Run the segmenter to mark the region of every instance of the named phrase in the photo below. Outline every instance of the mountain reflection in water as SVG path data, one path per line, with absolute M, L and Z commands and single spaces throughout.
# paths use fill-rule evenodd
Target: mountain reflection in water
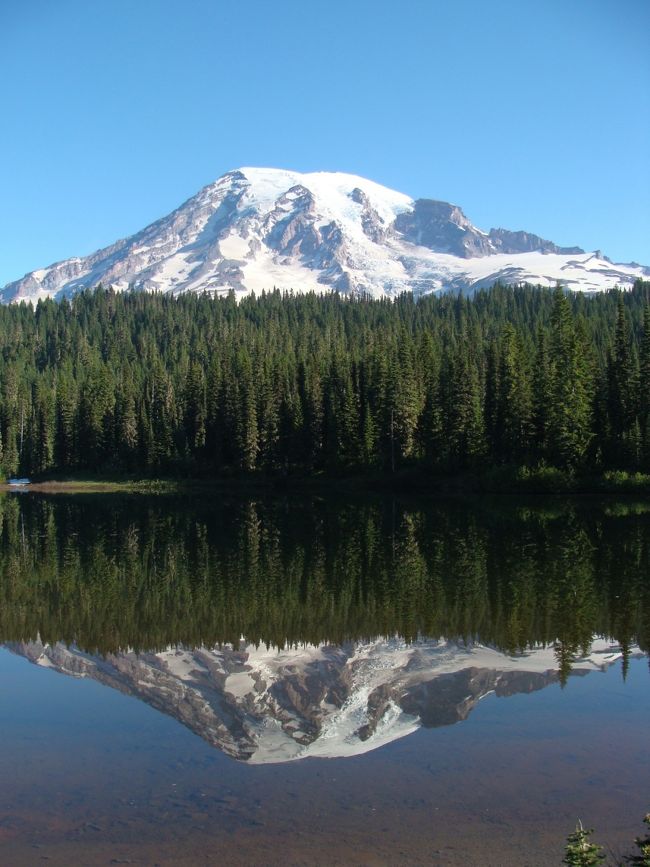
M 502 696 L 538 690 L 559 680 L 553 647 L 541 647 L 513 657 L 489 647 L 444 640 L 420 640 L 408 644 L 399 638 L 373 642 L 277 649 L 252 646 L 186 649 L 172 648 L 156 653 L 121 653 L 95 657 L 63 644 L 44 645 L 39 642 L 8 645 L 11 650 L 42 666 L 76 677 L 87 677 L 140 699 L 184 724 L 192 731 L 233 758 L 257 764 L 289 761 L 309 757 L 341 757 L 362 754 L 425 727 L 443 726 L 464 720 L 477 703 L 490 693 Z M 573 672 L 582 674 L 603 669 L 621 658 L 621 649 L 597 638 L 587 655 L 573 661 Z
M 251 762 L 276 762 L 306 757 L 356 755 L 398 738 L 421 726 L 442 726 L 464 719 L 484 695 L 528 692 L 619 661 L 625 676 L 631 655 L 647 653 L 650 642 L 650 508 L 633 504 L 619 506 L 539 500 L 533 505 L 428 501 L 281 499 L 251 501 L 225 497 L 182 498 L 109 495 L 40 497 L 0 497 L 0 641 L 37 664 L 75 676 L 89 677 L 140 699 L 175 718 L 230 756 Z

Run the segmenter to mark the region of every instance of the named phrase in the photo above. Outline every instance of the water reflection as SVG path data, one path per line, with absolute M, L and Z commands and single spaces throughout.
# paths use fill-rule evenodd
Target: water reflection
M 357 502 L 309 499 L 242 500 L 217 496 L 200 498 L 99 496 L 49 497 L 29 496 L 0 498 L 0 641 L 32 661 L 70 675 L 89 677 L 139 698 L 177 719 L 232 757 L 253 762 L 283 761 L 310 756 L 344 756 L 367 751 L 424 726 L 446 725 L 464 719 L 483 695 L 528 692 L 618 661 L 624 677 L 631 657 L 650 647 L 650 509 L 643 505 L 604 506 L 587 502 L 547 504 L 430 502 L 413 504 L 380 499 Z
M 334 758 L 362 754 L 413 732 L 419 727 L 444 726 L 464 720 L 482 698 L 493 693 L 501 697 L 536 691 L 559 680 L 553 647 L 538 647 L 520 655 L 510 656 L 491 647 L 448 640 L 419 640 L 408 644 L 396 638 L 368 643 L 272 648 L 248 646 L 192 649 L 172 648 L 156 653 L 122 653 L 96 657 L 60 643 L 49 645 L 36 642 L 9 645 L 9 649 L 34 663 L 74 677 L 88 677 L 141 700 L 176 719 L 211 744 L 235 759 L 261 764 L 315 757 Z M 595 639 L 588 654 L 573 661 L 573 673 L 582 674 L 604 669 L 621 658 L 621 649 L 602 639 Z

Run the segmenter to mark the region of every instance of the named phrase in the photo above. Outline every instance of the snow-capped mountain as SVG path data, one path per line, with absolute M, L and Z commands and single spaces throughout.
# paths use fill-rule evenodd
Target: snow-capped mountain
M 358 755 L 412 733 L 419 728 L 448 725 L 465 719 L 482 698 L 491 693 L 502 696 L 542 689 L 558 680 L 554 648 L 540 647 L 512 657 L 490 647 L 442 639 L 428 639 L 409 644 L 396 638 L 368 643 L 351 642 L 341 646 L 326 645 L 279 649 L 249 646 L 193 649 L 171 648 L 159 653 L 127 653 L 93 656 L 61 643 L 50 645 L 37 642 L 5 646 L 36 664 L 76 677 L 87 677 L 140 699 L 184 724 L 207 742 L 236 759 L 253 763 L 283 762 L 309 757 L 340 757 Z M 598 638 L 587 656 L 574 661 L 573 671 L 581 674 L 604 669 L 621 658 L 620 647 Z
M 563 248 L 528 232 L 493 229 L 486 233 L 472 225 L 460 208 L 445 202 L 410 197 L 354 175 L 321 172 L 304 174 L 276 169 L 244 168 L 225 174 L 171 213 L 134 235 L 86 257 L 68 259 L 36 271 L 4 287 L 0 299 L 6 302 L 68 296 L 83 288 L 99 285 L 167 292 L 250 293 L 274 288 L 322 291 L 329 289 L 391 296 L 407 290 L 419 294 L 443 290 L 470 291 L 497 282 L 555 285 L 558 281 L 572 290 L 596 291 L 619 285 L 627 288 L 639 277 L 650 276 L 650 269 L 634 264 L 614 264 L 598 252 L 587 253 L 577 247 Z

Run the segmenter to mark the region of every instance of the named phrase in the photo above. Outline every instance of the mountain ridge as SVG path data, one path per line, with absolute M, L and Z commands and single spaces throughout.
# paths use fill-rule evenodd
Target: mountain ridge
M 128 289 L 167 292 L 251 293 L 274 288 L 323 292 L 329 290 L 382 297 L 410 291 L 417 295 L 447 290 L 469 292 L 500 282 L 554 285 L 559 281 L 568 288 L 591 292 L 619 286 L 630 287 L 636 279 L 650 275 L 650 268 L 634 264 L 614 264 L 598 251 L 586 252 L 579 247 L 561 247 L 529 231 L 493 228 L 486 232 L 473 225 L 458 205 L 434 199 L 416 199 L 356 175 L 334 172 L 299 173 L 287 170 L 246 167 L 227 172 L 169 213 L 143 229 L 85 257 L 72 257 L 33 271 L 0 290 L 2 302 L 66 297 L 101 283 L 122 291 Z

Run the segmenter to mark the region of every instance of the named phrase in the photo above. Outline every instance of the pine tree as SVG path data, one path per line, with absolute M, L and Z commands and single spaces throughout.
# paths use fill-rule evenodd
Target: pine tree
M 362 434 L 363 448 L 362 455 L 363 465 L 367 468 L 372 468 L 377 464 L 378 458 L 378 436 L 370 405 L 367 399 L 363 404 L 362 421 Z
M 30 438 L 30 458 L 28 466 L 30 473 L 42 474 L 51 468 L 53 461 L 54 433 L 54 417 L 53 408 L 50 400 L 52 392 L 40 382 L 36 386 L 33 405 L 32 426 Z
M 483 456 L 485 449 L 484 429 L 481 394 L 477 369 L 469 355 L 467 339 L 463 337 L 448 362 L 446 378 L 445 414 L 446 422 L 444 432 L 447 454 L 452 466 L 462 468 L 474 467 Z
M 393 356 L 390 374 L 388 400 L 393 423 L 399 463 L 413 456 L 415 450 L 417 425 L 421 406 L 415 374 L 411 340 L 406 331 L 402 330 L 397 351 Z
M 358 460 L 361 453 L 360 436 L 361 432 L 360 411 L 357 394 L 353 384 L 350 367 L 340 352 L 336 352 L 332 360 L 326 387 L 325 400 L 325 448 L 327 464 L 332 467 L 340 466 L 347 467 L 353 466 Z
M 123 375 L 120 387 L 116 395 L 115 414 L 115 432 L 116 436 L 115 453 L 119 456 L 122 466 L 131 469 L 135 469 L 138 450 L 138 421 L 135 389 L 131 373 L 128 369 Z
M 156 357 L 153 361 L 146 392 L 148 425 L 151 433 L 143 432 L 145 440 L 150 442 L 150 463 L 157 468 L 163 468 L 168 466 L 173 456 L 175 401 L 173 386 L 160 358 Z
M 301 373 L 301 377 L 305 409 L 304 415 L 306 451 L 308 463 L 313 467 L 317 466 L 322 459 L 323 441 L 323 426 L 324 420 L 322 379 L 320 371 L 317 366 L 304 364 Z
M 57 467 L 68 468 L 75 466 L 78 460 L 78 456 L 76 452 L 76 435 L 77 399 L 75 384 L 72 371 L 68 368 L 59 372 L 56 390 L 54 460 Z
M 532 384 L 532 432 L 534 452 L 538 458 L 546 459 L 548 455 L 548 442 L 549 410 L 551 398 L 551 389 L 550 364 L 546 331 L 540 326 L 537 332 Z
M 635 865 L 633 867 L 650 867 L 650 813 L 644 817 L 644 821 L 648 828 L 649 832 L 643 838 L 639 837 L 634 841 L 641 853 L 625 857 L 625 864 Z
M 640 350 L 639 367 L 639 418 L 641 442 L 641 466 L 646 472 L 650 471 L 650 306 L 646 302 L 643 315 L 643 330 Z
M 502 454 L 502 449 L 500 425 L 500 409 L 502 402 L 500 394 L 500 380 L 501 366 L 499 362 L 499 348 L 496 340 L 492 340 L 487 348 L 486 357 L 485 389 L 484 416 L 487 442 L 490 454 L 500 458 Z
M 115 390 L 111 373 L 105 364 L 97 360 L 90 366 L 81 390 L 79 402 L 78 439 L 79 459 L 84 466 L 94 469 L 106 463 L 110 456 L 114 440 L 113 429 L 113 414 L 115 402 Z
M 216 355 L 212 359 L 209 366 L 206 379 L 206 434 L 205 453 L 206 465 L 213 471 L 218 470 L 222 462 L 220 437 L 220 433 L 222 425 L 220 395 L 221 397 L 221 365 L 220 360 Z
M 630 343 L 630 335 L 626 315 L 623 294 L 619 293 L 617 307 L 617 314 L 614 341 L 608 362 L 608 414 L 610 441 L 609 446 L 609 458 L 615 465 L 626 466 L 634 462 L 634 448 L 629 441 L 636 414 L 635 410 L 636 382 Z
M 589 350 L 583 330 L 576 327 L 568 300 L 563 290 L 559 287 L 555 290 L 552 310 L 549 367 L 549 405 L 547 429 L 549 456 L 554 463 L 562 467 L 575 468 L 583 465 L 592 437 L 592 414 L 593 383 Z
M 258 406 L 259 458 L 265 469 L 272 471 L 281 467 L 282 459 L 280 452 L 281 435 L 280 431 L 281 419 L 280 373 L 276 363 L 264 365 L 257 383 Z
M 424 406 L 418 424 L 418 436 L 421 446 L 421 450 L 427 463 L 432 465 L 439 461 L 443 452 L 442 433 L 442 410 L 438 376 L 430 378 L 426 386 Z
M 501 341 L 499 365 L 499 381 L 500 385 L 497 403 L 497 429 L 495 437 L 499 451 L 506 460 L 522 460 L 530 450 L 533 423 L 532 394 L 527 362 L 523 346 L 513 326 L 509 324 L 504 327 Z
M 589 837 L 593 833 L 593 829 L 589 830 L 584 829 L 581 822 L 578 821 L 575 831 L 568 836 L 565 851 L 565 857 L 562 863 L 571 867 L 590 867 L 603 863 L 605 859 L 603 853 L 602 847 L 589 841 Z
M 255 469 L 259 448 L 259 433 L 257 415 L 257 404 L 254 384 L 252 362 L 249 353 L 243 348 L 238 354 L 236 361 L 236 402 L 232 411 L 233 415 L 235 435 L 234 439 L 235 453 L 235 462 L 243 471 L 250 472 Z
M 206 435 L 206 390 L 203 369 L 199 363 L 195 361 L 190 364 L 185 381 L 184 394 L 184 433 L 189 451 L 193 456 L 198 456 L 205 445 Z

